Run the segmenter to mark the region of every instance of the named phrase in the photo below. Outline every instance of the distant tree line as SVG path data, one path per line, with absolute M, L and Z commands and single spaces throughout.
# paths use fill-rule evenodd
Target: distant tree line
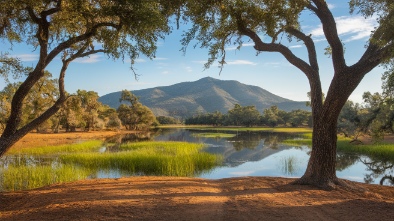
M 358 136 L 365 134 L 370 135 L 373 141 L 377 142 L 383 139 L 385 134 L 394 132 L 394 75 L 387 71 L 383 76 L 382 93 L 375 93 L 365 92 L 363 95 L 363 104 L 354 103 L 351 101 L 347 101 L 340 114 L 338 120 L 338 131 L 346 136 L 353 138 L 354 140 L 358 140 Z
M 295 110 L 288 112 L 281 110 L 276 106 L 272 106 L 264 110 L 262 114 L 257 110 L 255 106 L 242 106 L 236 103 L 233 109 L 229 110 L 227 114 L 223 114 L 218 111 L 211 113 L 200 113 L 185 120 L 185 125 L 197 125 L 201 124 L 219 126 L 244 126 L 248 127 L 257 126 L 268 126 L 272 127 L 281 126 L 290 126 L 294 127 L 307 126 L 312 126 L 311 112 L 303 110 Z
M 119 129 L 123 127 L 130 130 L 142 130 L 158 124 L 156 118 L 150 109 L 140 103 L 138 98 L 129 91 L 123 90 L 120 100 L 122 103 L 117 110 L 98 101 L 99 95 L 93 91 L 79 90 L 74 94 L 69 95 L 68 99 L 62 106 L 58 112 L 49 119 L 36 127 L 36 132 L 47 132 L 51 131 L 56 133 L 62 130 L 68 132 L 79 130 L 90 131 L 88 130 Z M 33 120 L 49 107 L 53 105 L 59 95 L 57 84 L 57 79 L 52 79 L 52 75 L 48 72 L 45 72 L 45 77 L 41 79 L 32 89 L 26 98 L 23 104 L 22 118 L 21 127 Z M 11 101 L 14 94 L 21 82 L 16 83 L 9 83 L 0 93 L 0 131 L 3 131 L 10 115 Z

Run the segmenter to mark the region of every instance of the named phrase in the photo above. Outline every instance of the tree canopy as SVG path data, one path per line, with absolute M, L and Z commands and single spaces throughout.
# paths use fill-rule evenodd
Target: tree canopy
M 307 169 L 304 175 L 297 183 L 304 184 L 311 184 L 327 188 L 332 188 L 336 185 L 346 185 L 336 177 L 335 166 L 336 158 L 337 120 L 342 108 L 351 94 L 366 74 L 379 65 L 385 65 L 389 68 L 392 67 L 394 55 L 394 28 L 394 2 L 390 0 L 350 0 L 349 5 L 349 13 L 360 13 L 366 17 L 376 16 L 378 23 L 365 45 L 365 51 L 354 64 L 348 64 L 345 59 L 344 43 L 340 39 L 335 19 L 328 5 L 329 1 L 321 0 L 279 0 L 275 1 L 265 0 L 204 0 L 200 1 L 187 1 L 185 8 L 185 18 L 193 24 L 183 39 L 183 51 L 195 39 L 199 42 L 196 44 L 209 50 L 209 57 L 205 67 L 210 67 L 215 61 L 219 60 L 219 66 L 223 66 L 226 62 L 226 46 L 235 44 L 240 48 L 246 41 L 253 41 L 256 53 L 273 52 L 281 54 L 288 62 L 303 72 L 309 81 L 310 89 L 313 124 L 313 147 Z M 300 16 L 304 13 L 308 13 L 316 18 L 321 24 L 325 38 L 329 45 L 328 49 L 334 70 L 334 75 L 324 101 L 320 75 L 319 65 L 315 43 L 310 33 L 303 32 Z M 302 42 L 306 46 L 307 58 L 297 56 L 286 43 L 295 40 Z
M 0 156 L 4 154 L 14 143 L 34 128 L 48 119 L 58 111 L 67 98 L 64 86 L 64 79 L 68 65 L 75 59 L 88 56 L 97 53 L 106 53 L 110 58 L 119 59 L 130 58 L 132 64 L 141 53 L 153 59 L 155 53 L 157 40 L 171 31 L 169 20 L 170 16 L 176 12 L 181 1 L 149 0 L 123 0 L 119 1 L 91 0 L 66 1 L 62 0 L 41 0 L 37 1 L 23 0 L 0 0 L 0 38 L 15 44 L 22 42 L 27 44 L 39 51 L 39 59 L 15 93 L 11 103 L 10 114 L 6 127 L 0 139 Z M 55 103 L 40 115 L 26 125 L 21 126 L 22 110 L 23 102 L 31 89 L 44 75 L 44 69 L 56 58 L 60 58 L 63 64 L 58 74 L 58 80 L 59 96 Z M 16 71 L 19 67 L 18 63 L 8 57 L 2 51 L 0 71 L 11 68 Z

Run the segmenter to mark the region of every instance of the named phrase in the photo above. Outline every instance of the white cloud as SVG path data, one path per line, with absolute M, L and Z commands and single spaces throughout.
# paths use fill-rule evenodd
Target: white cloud
M 75 60 L 76 63 L 96 63 L 100 61 L 100 55 L 94 54 L 91 55 L 87 57 L 81 58 Z
M 258 64 L 250 61 L 244 60 L 234 60 L 232 61 L 226 61 L 226 64 L 231 65 L 256 65 Z
M 335 5 L 333 4 L 327 3 L 329 9 L 334 9 L 335 7 Z
M 288 47 L 290 48 L 302 48 L 304 46 L 302 45 L 294 45 L 292 46 Z
M 164 71 L 160 73 L 163 74 L 165 75 L 170 73 L 168 72 L 170 71 Z
M 226 47 L 225 50 L 229 51 L 233 50 L 237 50 L 238 46 L 229 46 L 231 47 Z M 252 47 L 256 44 L 252 43 L 246 43 L 242 44 L 242 47 Z
M 39 55 L 37 54 L 21 54 L 17 55 L 12 55 L 12 57 L 17 58 L 19 58 L 22 62 L 37 61 L 39 59 Z
M 192 67 L 188 66 L 184 69 L 186 69 L 186 71 L 190 73 L 191 72 L 193 72 Z
M 346 42 L 368 38 L 376 25 L 376 18 L 373 17 L 365 19 L 364 17 L 360 16 L 343 16 L 337 17 L 335 19 L 339 36 Z M 318 25 L 320 26 L 311 31 L 312 37 L 317 41 L 321 41 L 324 36 L 322 25 Z

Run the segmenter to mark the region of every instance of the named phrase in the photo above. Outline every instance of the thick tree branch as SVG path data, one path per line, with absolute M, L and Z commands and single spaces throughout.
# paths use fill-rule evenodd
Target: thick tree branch
M 39 16 L 38 18 L 34 11 L 29 5 L 26 9 L 30 17 L 33 21 L 35 23 L 39 24 L 40 22 Z
M 312 0 L 317 7 L 310 5 L 306 7 L 313 11 L 319 18 L 322 24 L 324 34 L 328 42 L 332 49 L 332 55 L 333 65 L 336 73 L 340 73 L 342 68 L 346 68 L 346 64 L 344 56 L 344 51 L 342 43 L 339 38 L 339 37 L 335 20 L 325 0 Z
M 291 28 L 286 28 L 286 31 L 290 34 L 294 36 L 303 41 L 307 48 L 308 54 L 309 62 L 312 68 L 317 72 L 319 71 L 319 66 L 318 66 L 316 50 L 315 45 L 313 41 L 310 36 L 306 36 L 305 34 L 298 30 L 294 28 L 290 27 Z
M 313 75 L 315 75 L 311 73 L 315 72 L 309 64 L 304 61 L 293 54 L 290 49 L 283 45 L 276 43 L 264 43 L 260 38 L 254 31 L 250 29 L 245 27 L 240 19 L 237 20 L 238 24 L 238 29 L 241 34 L 247 36 L 252 39 L 255 44 L 254 48 L 259 51 L 273 52 L 277 52 L 282 54 L 289 62 L 301 70 L 308 78 L 309 79 L 313 79 Z

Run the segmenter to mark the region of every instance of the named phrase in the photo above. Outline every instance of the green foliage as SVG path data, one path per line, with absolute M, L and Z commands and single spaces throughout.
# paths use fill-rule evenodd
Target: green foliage
M 30 68 L 23 67 L 19 59 L 14 57 L 10 57 L 7 53 L 2 53 L 4 52 L 0 51 L 0 77 L 1 77 L 8 83 L 10 83 L 10 77 L 14 78 L 12 79 L 17 79 L 30 71 Z M 1 30 L 0 31 L 0 37 L 1 35 Z M 0 24 L 0 29 L 1 29 L 1 25 Z
M 56 99 L 59 95 L 59 91 L 57 85 L 57 79 L 53 79 L 51 73 L 45 71 L 43 77 L 35 84 L 27 95 L 23 102 L 22 117 L 20 127 L 24 126 L 39 116 L 47 109 L 55 103 Z M 23 82 L 9 83 L 0 93 L 0 123 L 2 131 L 5 127 L 9 117 L 11 109 L 11 105 L 12 99 L 16 91 L 22 83 Z M 51 121 L 48 121 L 36 127 L 37 131 L 45 131 L 51 128 Z
M 274 40 L 278 38 L 278 33 L 285 27 L 291 26 L 295 27 L 299 26 L 297 18 L 299 14 L 309 2 L 302 0 L 279 0 L 275 1 L 265 0 L 239 1 L 226 0 L 218 1 L 213 1 L 206 0 L 202 1 L 187 1 L 186 6 L 187 9 L 185 13 L 186 17 L 193 22 L 193 26 L 185 35 L 182 42 L 184 52 L 190 42 L 195 38 L 203 48 L 209 48 L 209 59 L 205 66 L 207 68 L 211 66 L 218 58 L 220 67 L 225 64 L 225 46 L 231 44 L 237 45 L 240 49 L 244 41 L 240 34 L 240 27 L 244 25 L 252 30 L 268 36 Z
M 147 107 L 141 104 L 138 100 L 138 98 L 129 91 L 123 89 L 120 101 L 124 101 L 129 103 L 129 105 L 121 104 L 117 110 L 118 115 L 120 120 L 125 127 L 130 130 L 136 130 L 147 129 L 152 126 L 156 124 L 156 118 L 151 110 Z
M 156 118 L 159 123 L 159 124 L 163 125 L 170 124 L 180 124 L 181 122 L 177 119 L 173 117 L 163 116 L 159 116 Z
M 394 35 L 394 13 L 393 15 L 394 7 L 394 2 L 390 0 L 352 0 L 349 2 L 350 8 L 350 12 L 352 13 L 356 11 L 367 17 L 377 16 L 376 17 L 380 27 L 376 29 L 373 34 L 371 40 L 372 41 L 382 46 L 384 46 L 392 42 L 392 38 Z
M 10 116 L 0 139 L 0 156 L 4 154 L 16 141 L 51 118 L 57 112 L 67 99 L 64 82 L 67 69 L 70 63 L 76 59 L 103 52 L 111 58 L 116 59 L 128 57 L 132 65 L 139 55 L 143 54 L 150 58 L 154 58 L 157 40 L 170 32 L 169 18 L 175 13 L 179 12 L 182 1 L 146 0 L 124 0 L 120 1 L 92 0 L 65 1 L 61 0 L 39 0 L 35 1 L 17 0 L 0 0 L 0 38 L 14 44 L 22 42 L 39 52 L 39 57 L 22 84 L 17 89 L 13 98 Z M 60 94 L 53 105 L 25 125 L 21 126 L 22 118 L 23 102 L 33 86 L 38 84 L 39 80 L 43 78 L 45 69 L 56 58 L 61 58 L 62 66 L 59 71 L 59 78 L 58 85 Z M 3 64 L 11 64 L 11 68 L 18 69 L 18 62 L 7 63 L 8 58 L 3 59 L 5 53 L 1 52 L 1 62 L 0 72 L 9 68 Z M 79 112 L 68 113 L 73 119 L 71 130 L 77 126 L 76 121 L 80 120 Z M 89 119 L 83 126 L 91 127 L 92 119 Z M 59 125 L 59 118 L 54 122 Z

